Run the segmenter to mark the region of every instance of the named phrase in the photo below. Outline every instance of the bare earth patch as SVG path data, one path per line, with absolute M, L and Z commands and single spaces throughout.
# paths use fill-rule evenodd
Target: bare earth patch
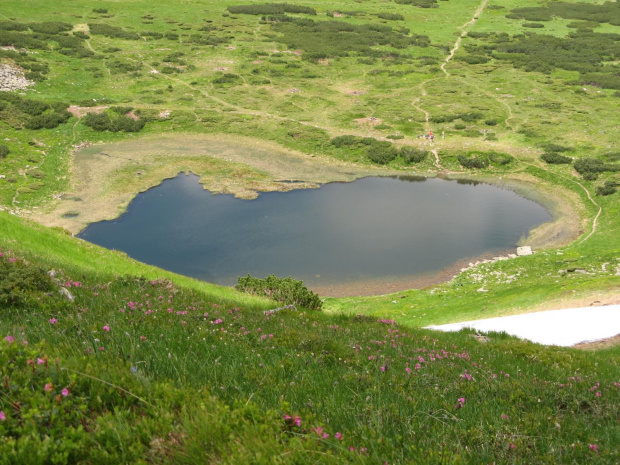
M 369 125 L 374 126 L 378 125 L 382 123 L 382 120 L 378 118 L 374 117 L 364 117 L 366 118 L 361 118 L 355 119 L 356 122 Z
M 87 113 L 94 113 L 98 114 L 107 109 L 109 107 L 107 106 L 83 107 L 71 105 L 67 110 L 76 117 L 80 118 L 84 117 Z
M 234 136 L 180 134 L 175 135 L 143 137 L 116 143 L 76 147 L 71 164 L 72 189 L 50 203 L 47 212 L 43 209 L 33 214 L 32 218 L 48 226 L 60 226 L 75 234 L 91 223 L 120 216 L 135 196 L 159 184 L 165 179 L 175 177 L 181 172 L 192 172 L 200 176 L 204 188 L 216 193 L 229 193 L 241 198 L 251 199 L 258 196 L 259 192 L 282 191 L 304 188 L 316 188 L 326 182 L 348 182 L 367 175 L 389 174 L 382 168 L 365 168 L 327 158 L 320 158 L 285 149 L 273 143 Z

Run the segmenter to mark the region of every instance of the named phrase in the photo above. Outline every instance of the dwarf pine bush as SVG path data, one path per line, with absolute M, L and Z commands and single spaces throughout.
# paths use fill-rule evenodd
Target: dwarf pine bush
M 295 280 L 290 277 L 284 278 L 279 278 L 274 275 L 270 275 L 263 279 L 253 277 L 249 274 L 245 277 L 239 277 L 236 289 L 244 292 L 257 295 L 266 296 L 278 302 L 290 305 L 294 305 L 314 310 L 321 310 L 322 306 L 322 302 L 319 296 L 304 286 L 302 281 Z

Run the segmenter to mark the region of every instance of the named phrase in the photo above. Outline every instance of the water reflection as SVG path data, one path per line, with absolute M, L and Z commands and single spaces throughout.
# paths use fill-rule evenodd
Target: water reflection
M 230 195 L 213 195 L 202 189 L 197 177 L 182 175 L 138 196 L 120 219 L 92 224 L 80 234 L 82 238 L 109 248 L 122 250 L 138 260 L 180 273 L 220 284 L 233 285 L 238 276 L 249 274 L 261 277 L 271 273 L 281 276 L 292 276 L 312 286 L 427 273 L 442 269 L 464 258 L 514 247 L 517 241 L 534 227 L 551 219 L 545 208 L 508 190 L 476 182 L 454 182 L 410 176 L 364 178 L 352 183 L 331 183 L 316 189 L 266 193 L 251 201 L 237 199 Z

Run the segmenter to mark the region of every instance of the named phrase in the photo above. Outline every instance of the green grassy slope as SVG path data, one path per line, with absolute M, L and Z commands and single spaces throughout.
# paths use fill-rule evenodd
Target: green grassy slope
M 35 228 L 4 214 L 0 216 L 5 232 L 36 234 L 36 242 L 2 238 L 0 264 L 2 310 L 0 350 L 2 383 L 0 401 L 0 448 L 3 463 L 231 463 L 421 463 L 540 462 L 617 463 L 620 436 L 618 395 L 620 354 L 617 348 L 592 352 L 536 346 L 501 334 L 491 334 L 488 343 L 479 342 L 468 333 L 445 334 L 399 326 L 392 320 L 361 316 L 337 316 L 300 309 L 267 314 L 263 311 L 276 305 L 184 279 L 129 261 L 115 253 L 88 246 L 49 229 Z M 59 286 L 44 279 L 49 268 L 56 270 L 56 279 L 72 294 L 73 302 L 61 295 Z M 70 242 L 75 251 L 65 255 L 64 249 Z M 125 276 L 125 272 L 149 277 Z

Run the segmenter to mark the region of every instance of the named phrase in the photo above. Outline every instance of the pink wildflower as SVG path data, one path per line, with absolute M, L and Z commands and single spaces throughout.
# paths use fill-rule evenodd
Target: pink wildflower
M 505 414 L 502 414 L 501 417 L 502 419 L 507 420 L 510 418 Z
M 67 388 L 63 388 L 61 392 L 62 396 L 66 396 L 65 397 L 69 395 L 69 390 Z
M 385 372 L 387 370 L 387 366 L 381 366 L 380 368 L 382 372 Z
M 53 387 L 52 383 L 46 383 L 44 387 L 44 391 L 47 392 L 51 392 L 53 388 Z
M 46 360 L 39 358 L 37 358 L 37 364 L 40 365 L 46 363 Z
M 514 443 L 510 443 L 509 445 L 509 449 L 512 450 L 516 449 L 516 445 Z
M 103 326 L 103 330 L 107 332 L 111 331 L 110 330 L 110 327 L 108 325 L 104 325 L 106 326 Z
M 373 360 L 376 358 L 374 356 L 370 356 L 369 355 L 368 360 Z
M 410 373 L 411 375 L 412 371 L 410 367 L 406 367 L 405 370 L 409 375 Z
M 6 420 L 6 416 L 4 411 L 0 411 L 0 419 L 1 421 L 5 421 Z
M 589 449 L 595 452 L 596 453 L 598 453 L 598 445 L 596 444 L 589 444 Z
M 144 336 L 140 336 L 140 340 L 143 341 L 145 341 L 147 338 Z
M 416 364 L 415 364 L 414 368 L 417 370 L 421 369 L 421 365 L 418 363 Z
M 9 336 L 6 336 L 5 340 L 10 344 L 12 344 L 14 342 L 15 338 L 13 336 L 7 335 Z
M 293 421 L 294 425 L 298 427 L 301 425 L 301 418 L 299 416 L 295 416 L 295 417 Z
M 267 336 L 263 334 L 262 336 L 261 334 L 261 339 L 263 340 L 267 338 Z
M 597 397 L 601 397 L 602 395 L 600 391 L 597 391 L 595 395 Z
M 470 374 L 469 373 L 465 373 L 461 375 L 461 378 L 463 378 L 467 380 L 471 380 L 472 378 Z
M 340 441 L 342 441 L 342 437 L 343 437 L 342 433 L 338 432 L 336 433 L 335 434 L 335 438 Z
M 99 350 L 103 352 L 105 349 L 103 346 L 98 348 L 100 349 Z
M 53 325 L 57 323 L 58 320 L 55 318 L 51 318 L 49 321 L 49 323 Z

